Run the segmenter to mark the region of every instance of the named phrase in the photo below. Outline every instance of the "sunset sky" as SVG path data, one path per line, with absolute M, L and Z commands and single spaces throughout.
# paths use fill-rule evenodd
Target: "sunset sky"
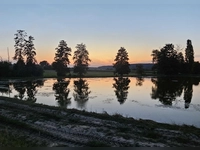
M 50 64 L 53 61 L 55 53 L 55 48 L 57 47 L 60 40 L 65 40 L 72 49 L 72 56 L 74 52 L 76 45 L 81 43 L 86 44 L 87 50 L 92 61 L 91 66 L 111 65 L 114 61 L 117 52 L 120 47 L 124 47 L 128 51 L 129 55 L 130 63 L 146 63 L 151 62 L 151 53 L 153 49 L 158 49 L 169 43 L 180 46 L 183 50 L 181 51 L 184 53 L 187 39 L 192 40 L 196 61 L 200 61 L 200 0 L 169 0 L 165 1 L 161 0 L 80 0 L 36 0 L 32 1 L 22 0 L 0 0 L 0 59 L 7 60 L 7 47 L 9 48 L 10 56 L 10 60 L 14 55 L 14 35 L 17 30 L 25 30 L 27 33 L 35 38 L 34 42 L 37 54 L 36 58 L 38 62 L 46 59 Z M 72 59 L 70 64 L 73 64 Z

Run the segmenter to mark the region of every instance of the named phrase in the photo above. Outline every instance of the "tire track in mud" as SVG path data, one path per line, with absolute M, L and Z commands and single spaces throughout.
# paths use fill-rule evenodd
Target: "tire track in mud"
M 82 122 L 85 127 L 85 128 L 80 129 L 77 131 L 73 128 L 69 126 L 63 126 L 62 123 L 68 122 L 69 125 L 70 123 L 69 119 L 73 118 L 73 115 L 58 115 L 61 119 L 60 118 L 59 122 L 53 119 L 53 116 L 52 118 L 48 118 L 48 120 L 53 120 L 51 121 L 47 121 L 48 125 L 46 124 L 46 120 L 42 120 L 39 118 L 43 117 L 41 115 L 47 112 L 50 113 L 47 111 L 42 111 L 42 109 L 38 109 L 33 108 L 29 109 L 29 108 L 19 104 L 7 103 L 2 103 L 0 109 L 1 107 L 1 115 L 14 121 L 17 121 L 24 124 L 24 125 L 28 125 L 31 129 L 34 129 L 39 132 L 44 134 L 46 136 L 50 138 L 55 137 L 53 140 L 58 139 L 55 141 L 63 141 L 67 142 L 72 145 L 71 143 L 72 143 L 76 146 L 83 146 L 87 144 L 87 142 L 92 141 L 98 141 L 109 144 L 109 145 L 118 146 L 130 146 L 132 145 L 128 142 L 120 141 L 116 139 L 108 138 L 105 137 L 104 134 L 100 136 L 96 131 L 97 126 L 100 128 L 106 123 L 102 123 L 97 125 L 91 122 L 87 121 L 82 121 L 88 118 L 86 117 L 81 117 L 80 115 L 76 115 L 76 118 L 79 118 L 79 122 L 78 125 L 71 123 L 71 126 L 75 126 L 76 128 L 80 128 Z M 32 120 L 30 119 L 33 118 L 39 117 L 37 116 L 41 116 L 38 118 L 41 122 Z M 93 127 L 96 130 L 92 131 L 89 130 Z M 100 122 L 101 121 L 100 119 L 96 119 L 94 118 L 95 122 L 97 120 Z M 5 110 L 10 107 L 9 111 Z M 96 125 L 96 129 L 94 126 L 94 124 Z M 27 118 L 30 116 L 32 117 L 30 118 Z M 62 127 L 63 128 L 59 127 L 62 125 Z M 92 120 L 92 118 L 89 119 Z M 89 133 L 88 130 L 90 131 Z

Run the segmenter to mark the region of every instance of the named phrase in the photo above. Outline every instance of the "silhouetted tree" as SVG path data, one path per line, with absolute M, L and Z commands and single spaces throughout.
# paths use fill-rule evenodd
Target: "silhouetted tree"
M 78 107 L 83 108 L 85 104 L 88 100 L 89 98 L 89 93 L 90 95 L 91 91 L 89 91 L 89 85 L 87 81 L 82 79 L 81 77 L 79 80 L 75 80 L 74 83 L 74 90 L 73 97 L 74 95 L 74 100 L 77 101 L 78 105 Z
M 153 65 L 152 69 L 154 72 L 154 74 L 156 70 L 157 72 L 158 67 L 159 57 L 160 51 L 158 50 L 153 50 L 151 55 L 152 57 L 152 61 L 154 65 Z
M 35 57 L 36 53 L 33 42 L 34 38 L 31 36 L 29 36 L 27 41 L 26 39 L 25 41 L 24 54 L 26 57 L 26 66 L 27 76 L 40 76 L 39 75 L 42 75 L 43 71 L 40 71 L 42 72 L 38 75 L 38 70 L 39 71 L 36 67 L 36 65 L 37 61 Z M 39 65 L 38 68 L 40 67 Z
M 188 72 L 191 73 L 193 72 L 194 56 L 194 52 L 191 40 L 187 40 L 187 46 L 185 50 L 185 60 L 187 64 L 188 68 Z
M 0 77 L 8 77 L 12 76 L 12 64 L 10 62 L 6 61 L 0 61 Z
M 66 42 L 63 40 L 61 40 L 57 48 L 56 49 L 55 58 L 54 56 L 55 64 L 54 62 L 53 67 L 56 71 L 58 76 L 65 76 L 67 72 L 68 74 L 70 71 L 68 67 L 68 66 L 70 63 L 69 56 L 71 56 L 71 48 L 68 47 Z
M 43 67 L 51 65 L 45 60 L 43 62 L 42 60 L 39 64 Z
M 17 60 L 17 62 L 13 67 L 13 75 L 16 76 L 24 77 L 25 76 L 40 76 L 44 73 L 43 72 L 42 68 L 36 64 L 37 62 L 35 56 L 36 54 L 33 42 L 34 38 L 31 36 L 28 37 L 28 39 L 26 39 L 27 34 L 26 33 L 24 30 L 17 30 L 17 34 L 15 34 L 15 39 L 14 37 L 15 43 L 15 56 L 12 58 L 15 60 Z M 23 56 L 26 56 L 26 64 L 25 64 Z
M 118 75 L 123 76 L 123 74 L 128 74 L 130 73 L 130 69 L 129 67 L 130 65 L 128 61 L 129 60 L 128 55 L 128 54 L 125 48 L 121 47 L 118 51 L 118 52 L 114 61 L 116 62 L 113 64 L 113 66 L 115 69 L 114 73 L 116 74 L 120 74 Z
M 27 35 L 27 33 L 23 30 L 17 30 L 17 33 L 15 35 L 14 41 L 15 39 L 15 46 L 14 44 L 15 50 L 15 54 L 13 58 L 15 60 L 17 60 L 18 64 L 22 64 L 21 63 L 23 64 L 24 60 L 23 56 L 24 54 L 25 38 Z
M 152 62 L 155 63 L 153 64 L 158 63 L 159 59 L 159 57 L 160 51 L 158 50 L 153 50 L 151 55 L 152 57 Z
M 114 78 L 115 83 L 113 84 L 113 88 L 115 88 L 115 89 L 114 91 L 117 98 L 120 104 L 123 104 L 127 98 L 128 94 L 128 91 L 129 87 L 130 79 L 126 77 L 127 78 L 119 77 L 118 78 Z
M 24 62 L 20 60 L 21 61 L 19 61 L 15 64 L 13 66 L 13 76 L 19 77 L 23 77 L 27 76 L 27 74 L 26 67 Z
M 31 66 L 36 64 L 37 62 L 36 58 L 35 57 L 36 54 L 35 49 L 33 42 L 34 38 L 31 36 L 29 36 L 27 41 L 26 39 L 25 42 L 24 46 L 25 44 L 24 49 L 24 54 L 26 57 L 26 62 L 27 66 Z
M 17 34 L 16 32 L 14 39 L 15 43 L 14 48 L 15 46 L 15 54 L 13 58 L 13 59 L 17 61 L 13 68 L 14 76 L 26 76 L 25 66 L 24 57 L 23 59 L 24 52 L 25 36 L 26 38 L 27 34 L 24 30 L 17 30 Z
M 68 87 L 68 86 L 70 82 L 70 80 L 65 81 L 64 79 L 59 78 L 56 80 L 58 81 L 53 84 L 53 89 L 55 92 L 55 98 L 57 101 L 60 107 L 64 107 L 67 108 L 67 107 L 71 102 L 71 98 L 68 98 L 70 90 Z
M 89 58 L 89 53 L 87 49 L 86 48 L 85 44 L 80 43 L 82 44 L 77 44 L 76 49 L 77 49 L 74 53 L 73 59 L 74 61 L 74 73 L 76 73 L 81 77 L 87 72 L 89 64 L 90 61 L 91 63 L 91 60 Z
M 177 60 L 178 58 L 179 66 L 179 70 L 178 68 L 179 72 L 179 73 L 183 73 L 183 74 L 187 72 L 186 68 L 186 64 L 184 60 L 183 54 L 184 53 L 180 52 L 178 54 Z
M 193 65 L 193 74 L 200 74 L 200 64 L 197 60 L 197 62 L 194 62 Z
M 56 67 L 57 63 L 55 62 L 56 61 L 52 62 L 51 66 L 52 66 L 54 70 L 57 66 Z
M 52 69 L 52 66 L 45 60 L 44 60 L 39 63 L 42 68 L 46 70 L 48 70 Z
M 166 44 L 164 47 L 159 50 L 153 50 L 151 56 L 153 57 L 152 60 L 155 64 L 154 68 L 157 69 L 158 73 L 170 75 L 171 74 L 177 74 L 181 72 L 180 68 L 181 68 L 183 61 L 183 56 L 181 52 L 176 52 L 178 51 L 174 49 L 174 45 L 172 44 Z

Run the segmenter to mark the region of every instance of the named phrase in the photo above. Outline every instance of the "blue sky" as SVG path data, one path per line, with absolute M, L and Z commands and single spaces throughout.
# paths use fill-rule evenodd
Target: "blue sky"
M 85 43 L 92 59 L 91 66 L 108 65 L 112 64 L 117 52 L 120 47 L 125 47 L 129 53 L 130 63 L 147 62 L 151 62 L 151 51 L 154 49 L 158 49 L 169 43 L 173 43 L 175 45 L 180 45 L 183 50 L 183 54 L 186 46 L 187 39 L 191 39 L 193 44 L 195 55 L 195 60 L 200 62 L 200 28 L 200 1 L 196 0 L 176 0 L 175 2 L 171 0 L 166 1 L 150 0 L 142 0 L 138 1 L 130 0 L 60 0 L 36 0 L 32 1 L 18 0 L 19 1 L 0 0 L 0 22 L 1 26 L 0 31 L 0 55 L 5 61 L 7 58 L 7 46 L 9 49 L 11 58 L 14 54 L 14 35 L 18 29 L 22 29 L 26 31 L 28 35 L 32 35 L 35 39 L 34 42 L 37 54 L 36 58 L 39 62 L 43 60 L 53 61 L 55 50 L 60 40 L 65 40 L 72 49 L 72 55 L 75 50 L 75 46 L 80 43 Z

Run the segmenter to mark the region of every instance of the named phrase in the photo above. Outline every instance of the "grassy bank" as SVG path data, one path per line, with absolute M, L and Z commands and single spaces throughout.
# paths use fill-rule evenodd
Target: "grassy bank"
M 104 77 L 114 77 L 117 75 L 114 75 L 113 71 L 107 70 L 88 70 L 88 72 L 83 76 L 87 78 Z M 200 75 L 196 74 L 198 75 L 192 74 L 186 74 L 170 75 L 157 74 L 153 71 L 147 70 L 145 70 L 142 76 L 145 77 L 153 77 L 151 76 L 160 77 L 199 77 L 200 79 Z M 54 70 L 44 70 L 43 77 L 46 78 L 56 78 L 57 76 L 56 71 Z M 134 71 L 130 71 L 132 72 L 127 75 L 123 75 L 126 77 L 126 76 L 129 77 L 137 77 L 138 75 L 135 70 Z M 70 76 L 68 75 L 65 77 L 69 77 L 73 78 L 78 77 L 76 73 L 75 75 L 72 70 Z
M 112 77 L 116 77 L 118 76 L 114 75 L 113 71 L 107 70 L 88 70 L 88 72 L 82 77 L 85 78 L 89 78 Z M 145 70 L 143 75 L 141 76 L 144 77 L 196 77 L 200 78 L 200 75 L 188 74 L 171 75 L 167 75 L 157 74 L 153 71 L 147 70 Z M 43 78 L 56 78 L 58 77 L 56 71 L 54 70 L 44 70 L 43 76 L 39 77 L 23 77 L 23 79 L 28 79 Z M 138 77 L 138 73 L 137 75 L 136 71 L 130 71 L 132 72 L 127 75 L 124 75 L 124 77 Z M 64 77 L 68 78 L 78 78 L 79 76 L 71 71 L 71 73 L 70 75 L 68 74 Z M 12 77 L 6 78 L 8 77 L 2 77 L 4 78 L 0 78 L 0 80 L 17 79 L 22 79 L 21 77 Z
M 183 125 L 168 124 L 164 123 L 160 123 L 150 120 L 142 120 L 144 119 L 136 120 L 131 117 L 123 117 L 122 115 L 118 114 L 110 115 L 106 112 L 100 113 L 92 112 L 88 112 L 84 110 L 70 109 L 65 108 L 61 107 L 44 105 L 45 104 L 32 103 L 14 98 L 4 97 L 5 96 L 0 96 L 0 100 L 4 100 L 8 102 L 10 102 L 18 104 L 24 104 L 31 107 L 37 107 L 49 109 L 59 111 L 66 111 L 66 112 L 71 114 L 76 113 L 74 114 L 79 114 L 87 116 L 96 117 L 101 119 L 105 119 L 114 121 L 118 121 L 122 123 L 133 123 L 136 125 L 149 124 L 147 125 L 151 128 L 157 127 L 155 126 L 163 127 L 169 129 L 181 130 L 184 131 L 184 130 L 189 131 L 193 131 L 193 129 L 199 132 L 196 133 L 200 135 L 200 128 L 197 128 L 193 126 Z M 52 115 L 53 117 L 53 114 Z
M 149 120 L 137 120 L 133 118 L 128 118 L 124 117 L 119 114 L 110 115 L 105 112 L 101 114 L 93 112 L 89 112 L 73 109 L 69 109 L 57 107 L 31 103 L 12 98 L 2 97 L 1 95 L 0 100 L 1 103 L 0 108 L 0 146 L 24 147 L 41 146 L 49 146 L 56 142 L 58 147 L 62 145 L 71 147 L 72 146 L 118 146 L 116 147 L 125 146 L 153 146 L 151 147 L 158 146 L 160 147 L 165 146 L 200 146 L 200 129 L 193 126 L 181 125 L 183 126 L 169 124 L 159 123 Z

